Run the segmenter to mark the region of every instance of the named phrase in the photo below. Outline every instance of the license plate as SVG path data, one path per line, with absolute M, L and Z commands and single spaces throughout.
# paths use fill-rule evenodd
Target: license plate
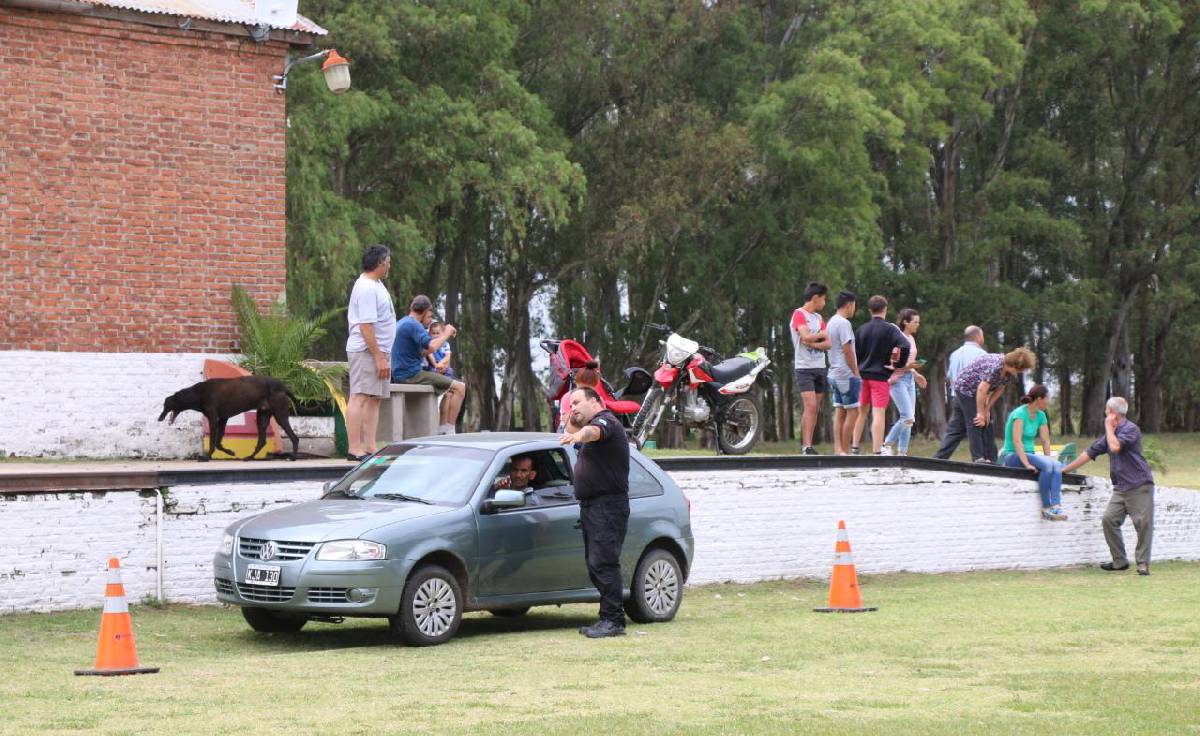
M 279 583 L 281 567 L 277 566 L 272 566 L 251 564 L 246 567 L 245 580 L 246 583 L 273 587 L 278 587 Z

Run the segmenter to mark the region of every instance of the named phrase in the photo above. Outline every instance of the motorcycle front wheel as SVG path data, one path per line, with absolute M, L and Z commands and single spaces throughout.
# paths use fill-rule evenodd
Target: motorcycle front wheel
M 641 407 L 633 422 L 631 432 L 637 448 L 641 450 L 649 436 L 653 433 L 659 419 L 666 394 L 660 385 L 656 384 L 650 388 L 645 397 Z
M 762 413 L 757 395 L 753 391 L 736 397 L 721 407 L 716 420 L 716 428 L 719 438 L 719 449 L 723 454 L 738 455 L 745 454 L 754 447 L 758 439 Z

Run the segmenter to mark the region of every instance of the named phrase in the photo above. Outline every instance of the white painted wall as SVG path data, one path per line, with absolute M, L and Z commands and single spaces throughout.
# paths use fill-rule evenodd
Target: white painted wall
M 846 520 L 858 570 L 866 574 L 905 570 L 922 572 L 1047 567 L 1099 562 L 1108 558 L 1099 523 L 1110 490 L 1103 481 L 1094 489 L 1063 493 L 1068 522 L 1042 522 L 1035 482 L 899 469 L 734 472 L 672 474 L 693 502 L 693 523 L 697 550 L 690 582 L 751 581 L 782 577 L 826 577 L 831 569 L 837 521 Z M 155 494 L 145 491 L 0 495 L 0 613 L 94 607 L 102 602 L 107 557 L 121 558 L 127 593 L 133 603 L 155 594 Z M 316 498 L 322 485 L 316 482 L 171 487 L 164 522 L 164 598 L 176 602 L 212 603 L 211 559 L 226 524 L 270 507 Z M 1200 491 L 1158 488 L 1154 559 L 1200 559 Z M 1135 541 L 1130 523 L 1125 530 L 1130 555 Z
M 225 354 L 111 353 L 0 351 L 0 449 L 0 456 L 78 458 L 185 458 L 200 453 L 202 433 L 201 415 L 192 411 L 178 416 L 173 426 L 157 421 L 166 396 L 202 380 L 204 359 L 234 360 L 237 356 Z M 302 439 L 301 450 L 324 453 L 332 451 L 333 422 L 332 418 L 297 418 L 292 427 Z

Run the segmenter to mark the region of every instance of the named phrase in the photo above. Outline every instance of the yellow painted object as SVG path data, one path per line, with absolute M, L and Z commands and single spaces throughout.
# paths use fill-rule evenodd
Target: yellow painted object
M 227 425 L 225 434 L 222 439 L 222 446 L 234 452 L 233 456 L 218 450 L 211 454 L 212 460 L 244 460 L 248 458 L 258 442 L 256 425 L 250 425 L 252 434 L 246 436 L 244 427 L 240 426 L 236 428 L 233 426 L 234 418 Z M 269 429 L 267 440 L 254 459 L 266 459 L 274 446 Z M 207 455 L 211 440 L 210 434 L 206 428 L 202 442 L 203 450 Z
M 348 412 L 346 400 L 344 396 L 339 389 L 330 378 L 325 377 L 324 382 L 334 400 L 341 411 L 343 417 L 348 416 Z

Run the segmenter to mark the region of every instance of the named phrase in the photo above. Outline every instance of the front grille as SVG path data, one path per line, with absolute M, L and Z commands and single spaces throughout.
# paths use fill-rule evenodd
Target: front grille
M 243 599 L 258 602 L 287 602 L 294 596 L 295 587 L 275 587 L 244 583 L 236 583 L 237 592 Z
M 316 587 L 308 588 L 307 597 L 308 601 L 315 603 L 344 603 L 348 602 L 347 593 L 348 589 L 344 588 Z
M 214 581 L 217 592 L 226 595 L 234 595 L 234 583 L 231 581 L 219 578 L 215 578 Z
M 268 541 L 272 541 L 275 546 L 275 552 L 270 560 L 296 560 L 305 558 L 315 545 L 315 543 L 288 541 L 280 541 L 249 538 L 239 538 L 239 550 L 242 557 L 249 559 L 262 560 L 262 548 Z

